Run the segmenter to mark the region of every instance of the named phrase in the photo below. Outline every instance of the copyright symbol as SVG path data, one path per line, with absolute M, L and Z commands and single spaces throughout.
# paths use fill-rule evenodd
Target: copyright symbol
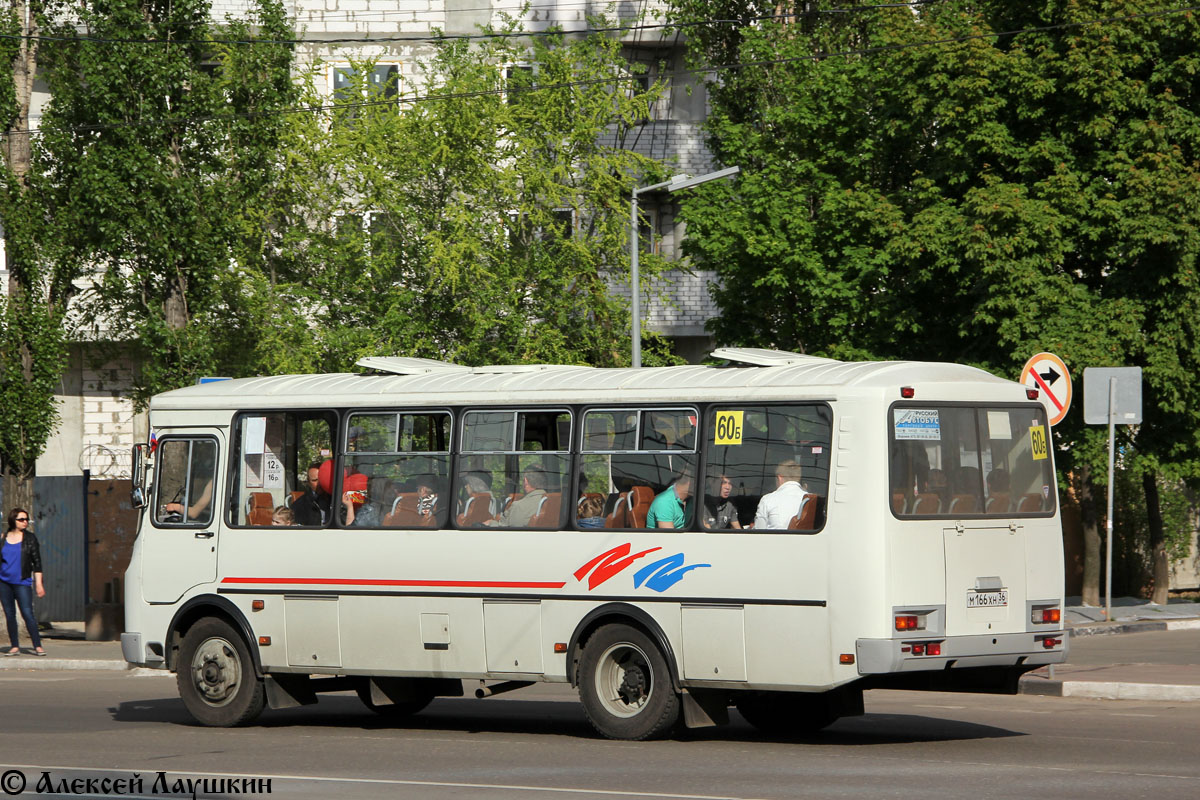
M 0 787 L 7 795 L 17 795 L 22 793 L 26 787 L 26 779 L 22 772 L 14 769 L 4 772 L 0 779 Z

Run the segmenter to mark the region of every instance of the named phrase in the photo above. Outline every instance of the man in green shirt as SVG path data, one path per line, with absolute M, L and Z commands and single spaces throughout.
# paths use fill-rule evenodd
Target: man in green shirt
M 669 529 L 685 528 L 691 515 L 692 505 L 690 498 L 693 480 L 690 474 L 683 472 L 674 483 L 654 499 L 647 514 L 647 528 Z

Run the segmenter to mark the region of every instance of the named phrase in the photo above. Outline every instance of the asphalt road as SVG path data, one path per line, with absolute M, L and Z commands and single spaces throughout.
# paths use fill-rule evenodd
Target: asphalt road
M 233 731 L 194 727 L 177 696 L 173 678 L 119 673 L 17 672 L 0 673 L 0 706 L 5 720 L 0 738 L 0 763 L 18 768 L 33 790 L 43 770 L 50 770 L 57 786 L 63 777 L 130 778 L 137 770 L 147 794 L 159 770 L 172 780 L 191 777 L 271 777 L 271 796 L 281 798 L 571 798 L 741 798 L 840 797 L 1155 798 L 1200 796 L 1200 704 L 1121 702 L 1044 697 L 868 692 L 864 717 L 840 720 L 821 737 L 795 743 L 764 738 L 737 717 L 729 727 L 691 732 L 675 740 L 646 743 L 611 742 L 596 738 L 567 687 L 539 686 L 493 699 L 440 699 L 406 727 L 394 727 L 364 709 L 352 695 L 325 696 L 318 706 L 265 713 L 257 726 Z M 1195 664 L 1197 636 L 1166 633 L 1079 640 L 1078 659 L 1106 649 L 1133 655 L 1152 649 Z

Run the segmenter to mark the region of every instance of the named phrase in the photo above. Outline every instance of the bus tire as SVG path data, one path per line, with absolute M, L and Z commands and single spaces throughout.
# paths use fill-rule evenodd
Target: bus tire
M 814 735 L 837 720 L 839 716 L 833 709 L 829 698 L 823 694 L 813 694 L 786 692 L 765 692 L 751 694 L 735 699 L 735 706 L 744 719 L 760 731 L 770 736 L 781 738 L 801 738 Z
M 679 718 L 680 698 L 674 689 L 666 660 L 652 639 L 639 629 L 623 624 L 610 624 L 600 628 L 587 641 L 583 649 L 580 665 L 579 694 L 588 720 L 602 736 L 620 740 L 642 740 L 662 737 L 672 730 Z
M 414 691 L 412 699 L 386 704 L 377 704 L 371 698 L 370 679 L 366 679 L 358 683 L 355 688 L 357 696 L 367 708 L 383 717 L 390 719 L 401 719 L 417 714 L 429 705 L 434 698 L 434 694 L 420 689 L 420 681 L 413 680 Z
M 180 648 L 177 675 L 178 690 L 187 710 L 202 725 L 214 727 L 232 727 L 246 725 L 259 716 L 265 704 L 264 682 L 256 675 L 248 648 L 240 634 L 229 623 L 214 617 L 206 617 L 196 622 L 185 635 Z

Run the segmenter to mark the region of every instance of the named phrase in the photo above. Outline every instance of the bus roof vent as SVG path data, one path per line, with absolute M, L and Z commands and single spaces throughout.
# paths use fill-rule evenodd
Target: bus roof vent
M 544 371 L 553 368 L 553 365 L 539 364 L 512 364 L 510 365 L 484 365 L 473 368 L 471 371 L 477 374 L 502 374 L 531 373 Z
M 407 357 L 364 357 L 356 362 L 356 366 L 360 367 L 370 372 L 404 375 L 426 374 L 438 371 L 469 371 L 469 367 L 431 359 Z
M 717 348 L 711 353 L 712 357 L 739 363 L 757 366 L 793 366 L 802 364 L 825 363 L 837 363 L 834 359 L 830 359 L 785 351 L 756 348 L 729 348 Z

